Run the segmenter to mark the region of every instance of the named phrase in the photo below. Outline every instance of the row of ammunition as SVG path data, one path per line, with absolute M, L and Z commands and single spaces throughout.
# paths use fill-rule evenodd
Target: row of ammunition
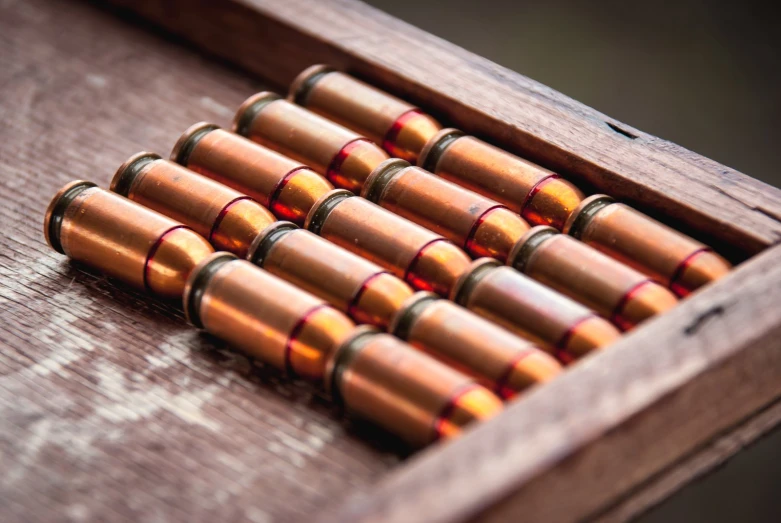
M 157 295 L 181 299 L 188 320 L 263 361 L 323 386 L 349 410 L 371 419 L 417 446 L 457 434 L 470 420 L 487 418 L 501 409 L 501 401 L 555 377 L 566 364 L 617 339 L 622 331 L 676 305 L 675 293 L 682 296 L 725 273 L 730 265 L 704 246 L 601 194 L 586 199 L 578 189 L 554 174 L 455 130 L 446 130 L 418 109 L 344 74 L 319 66 L 306 70 L 292 85 L 291 102 L 269 92 L 253 96 L 239 108 L 232 133 L 205 122 L 191 127 L 179 139 L 168 161 L 153 153 L 137 153 L 118 169 L 108 192 L 81 180 L 60 189 L 47 210 L 44 228 L 48 243 L 56 250 Z

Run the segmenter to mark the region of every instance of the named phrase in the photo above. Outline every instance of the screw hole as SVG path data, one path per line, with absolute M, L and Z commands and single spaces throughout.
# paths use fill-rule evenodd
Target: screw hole
M 633 140 L 637 138 L 639 137 L 621 128 L 614 124 L 609 122 L 605 122 L 613 131 L 626 137 Z

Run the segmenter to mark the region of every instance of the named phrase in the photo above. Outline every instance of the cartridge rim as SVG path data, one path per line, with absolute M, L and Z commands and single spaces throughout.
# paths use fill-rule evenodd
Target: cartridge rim
M 406 300 L 394 316 L 388 326 L 388 332 L 405 341 L 409 338 L 410 332 L 415 322 L 424 310 L 435 301 L 440 300 L 440 296 L 434 293 L 425 291 L 419 291 Z
M 616 202 L 614 198 L 604 194 L 595 194 L 583 200 L 571 214 L 565 223 L 562 232 L 575 238 L 580 239 L 588 224 L 595 215 L 604 208 Z
M 492 258 L 480 258 L 472 263 L 467 271 L 459 277 L 450 293 L 450 300 L 465 308 L 471 294 L 478 282 L 490 273 L 490 269 L 496 268 L 502 265 L 499 261 Z
M 259 234 L 252 242 L 249 248 L 246 259 L 259 267 L 263 267 L 266 257 L 273 246 L 277 241 L 291 232 L 300 228 L 293 223 L 288 221 L 280 221 L 273 224 Z
M 387 184 L 402 170 L 413 165 L 405 160 L 397 158 L 391 158 L 380 163 L 370 174 L 367 178 L 362 189 L 361 196 L 374 203 L 378 203 Z
M 249 136 L 252 124 L 254 120 L 264 107 L 275 101 L 283 99 L 280 95 L 270 91 L 263 91 L 251 96 L 241 104 L 236 113 L 233 120 L 232 127 L 233 132 L 245 137 Z
M 203 121 L 195 124 L 186 129 L 177 141 L 173 148 L 170 156 L 170 160 L 186 167 L 189 162 L 189 158 L 200 140 L 205 136 L 212 131 L 221 129 L 218 125 Z
M 513 246 L 508 255 L 506 264 L 514 268 L 523 274 L 532 255 L 536 249 L 550 238 L 560 233 L 553 227 L 541 225 L 533 227 Z
M 238 260 L 236 256 L 227 252 L 219 252 L 211 255 L 198 264 L 189 277 L 186 284 L 183 296 L 183 307 L 186 318 L 189 322 L 198 328 L 205 328 L 200 317 L 200 306 L 206 288 L 216 273 L 227 263 Z
M 319 235 L 325 221 L 332 210 L 342 201 L 348 198 L 356 196 L 351 192 L 344 189 L 336 189 L 327 193 L 317 200 L 308 213 L 304 224 L 304 228 L 318 235 Z
M 289 91 L 289 99 L 295 103 L 302 106 L 306 106 L 306 102 L 309 95 L 317 83 L 325 76 L 337 70 L 325 64 L 316 64 L 305 69 L 295 78 L 291 84 Z
M 110 190 L 124 197 L 128 197 L 133 184 L 136 179 L 147 166 L 155 161 L 163 159 L 160 155 L 152 152 L 139 152 L 127 159 L 117 170 L 110 184 Z
M 344 399 L 341 393 L 341 387 L 345 371 L 355 359 L 360 352 L 369 342 L 372 338 L 381 332 L 374 327 L 369 325 L 362 325 L 356 327 L 350 337 L 346 340 L 336 349 L 330 371 L 331 379 L 325 381 L 328 393 L 330 393 L 335 403 L 340 406 L 344 406 Z
M 454 143 L 458 139 L 466 135 L 465 133 L 455 128 L 445 128 L 438 132 L 423 148 L 418 158 L 417 165 L 427 171 L 434 173 L 437 165 L 442 155 L 448 147 Z
M 65 214 L 70 205 L 79 194 L 90 188 L 97 187 L 95 183 L 82 180 L 76 180 L 67 184 L 58 191 L 51 201 L 46 211 L 44 221 L 44 235 L 47 242 L 54 250 L 62 254 L 66 254 L 63 249 L 60 238 L 61 229 Z

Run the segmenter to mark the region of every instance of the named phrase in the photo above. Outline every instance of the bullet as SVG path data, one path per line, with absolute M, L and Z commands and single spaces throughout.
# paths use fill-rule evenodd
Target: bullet
M 371 140 L 385 149 L 390 155 L 414 163 L 425 145 L 442 127 L 438 122 L 410 104 L 348 75 L 334 70 L 324 65 L 316 65 L 306 69 L 292 83 L 289 94 L 290 100 Z
M 726 275 L 732 266 L 727 261 L 704 245 L 623 204 L 617 203 L 607 195 L 593 195 L 583 201 L 570 217 L 564 228 L 564 232 L 632 267 L 668 287 L 679 296 L 684 297 L 701 287 Z
M 243 204 L 243 211 L 234 221 L 241 225 L 223 231 L 222 236 L 211 234 L 213 243 L 218 236 L 221 248 L 242 256 L 271 274 L 308 292 L 348 315 L 358 323 L 370 324 L 386 330 L 392 321 L 406 310 L 414 291 L 404 282 L 375 264 L 288 222 L 275 222 L 267 210 L 252 199 L 237 199 L 236 191 L 150 153 L 136 154 L 118 170 L 111 184 L 113 190 L 122 190 L 131 199 L 170 217 L 178 217 L 187 225 L 204 234 L 219 230 L 238 201 Z M 493 386 L 495 375 L 483 376 L 483 372 L 512 369 L 496 378 L 500 384 L 496 389 L 505 399 L 535 384 L 547 381 L 556 375 L 557 367 L 530 344 L 450 303 L 431 307 L 450 311 L 447 317 L 432 318 L 428 315 L 407 315 L 409 342 L 429 354 L 457 367 L 482 383 Z
M 620 337 L 620 332 L 606 320 L 598 316 L 591 310 L 579 304 L 509 267 L 501 267 L 496 260 L 485 258 L 475 261 L 454 286 L 450 296 L 453 301 L 515 333 L 538 344 L 552 353 L 564 363 L 569 363 L 597 349 L 607 346 Z
M 507 264 L 537 281 L 587 306 L 623 329 L 627 330 L 649 318 L 670 309 L 678 303 L 676 297 L 668 290 L 641 273 L 568 236 L 560 234 L 553 227 L 535 226 L 516 245 L 510 254 Z
M 362 196 L 392 212 L 443 236 L 458 245 L 473 257 L 492 257 L 504 262 L 515 244 L 530 227 L 519 215 L 496 202 L 437 177 L 400 159 L 390 159 L 378 165 L 367 180 L 362 192 Z
M 518 213 L 532 225 L 549 225 L 561 230 L 570 214 L 584 198 L 583 193 L 573 185 L 552 172 L 455 129 L 443 129 L 425 147 L 418 161 L 418 166 L 443 178 L 496 201 Z
M 304 163 L 327 179 L 335 186 L 358 193 L 369 174 L 380 163 L 388 158 L 387 153 L 368 139 L 301 107 L 291 103 L 270 92 L 262 92 L 251 97 L 242 104 L 234 118 L 233 131 L 238 134 L 296 160 Z
M 335 397 L 345 405 L 348 410 L 365 417 L 394 432 L 414 446 L 421 446 L 437 440 L 447 440 L 459 435 L 471 422 L 490 418 L 502 410 L 502 403 L 494 394 L 459 372 L 411 348 L 393 336 L 375 333 L 363 326 L 339 352 L 333 375 L 331 390 Z
M 55 195 L 46 212 L 44 223 L 44 234 L 49 245 L 57 251 L 136 287 L 162 297 L 181 298 L 189 274 L 196 265 L 214 251 L 208 242 L 190 229 L 175 221 L 111 192 L 98 188 L 95 184 L 81 180 L 68 183 Z
M 111 190 L 136 202 L 189 226 L 206 239 L 218 250 L 224 250 L 246 258 L 250 246 L 260 232 L 276 221 L 272 213 L 244 194 L 186 169 L 175 163 L 164 160 L 157 154 L 145 152 L 133 156 L 118 169 L 110 185 Z
M 401 339 L 475 379 L 504 399 L 509 399 L 532 386 L 549 381 L 561 372 L 561 367 L 556 360 L 531 343 L 449 301 L 440 299 L 433 293 L 419 292 L 407 300 L 394 318 L 389 330 Z
M 379 266 L 288 222 L 277 222 L 258 236 L 248 257 L 250 261 L 277 276 L 325 300 L 338 309 L 347 313 L 358 322 L 373 325 L 385 330 L 402 305 L 414 292 L 408 285 Z
M 350 411 L 365 417 L 400 436 L 409 443 L 418 446 L 427 444 L 437 439 L 455 437 L 470 422 L 491 417 L 503 408 L 497 397 L 466 376 L 423 354 L 390 335 L 379 333 L 370 327 L 357 328 L 344 314 L 328 306 L 325 302 L 253 265 L 228 253 L 218 253 L 202 261 L 188 279 L 183 302 L 188 320 L 252 356 L 302 378 L 322 383 L 330 393 Z
M 471 260 L 464 252 L 445 238 L 394 214 L 362 198 L 358 198 L 348 191 L 337 189 L 325 195 L 312 207 L 305 223 L 305 227 L 316 234 L 384 268 L 411 285 L 414 289 L 434 292 L 442 296 L 447 296 L 464 270 L 469 267 Z
M 273 212 L 275 216 L 301 225 L 313 204 L 333 187 L 327 180 L 298 162 L 209 123 L 202 122 L 192 126 L 184 132 L 177 142 L 171 155 L 171 160 L 187 168 L 248 195 Z

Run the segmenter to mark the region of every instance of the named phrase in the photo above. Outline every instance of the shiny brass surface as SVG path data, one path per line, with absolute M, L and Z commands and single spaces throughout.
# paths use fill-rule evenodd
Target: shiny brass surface
M 385 329 L 396 312 L 413 292 L 406 283 L 388 273 L 379 266 L 348 251 L 306 230 L 296 228 L 288 222 L 278 222 L 258 237 L 249 256 L 250 260 L 271 273 L 325 300 L 338 309 L 347 313 L 358 323 L 366 323 Z
M 321 383 L 350 411 L 372 420 L 417 447 L 437 439 L 455 436 L 471 421 L 488 418 L 502 409 L 501 400 L 466 376 L 423 354 L 390 335 L 377 333 L 370 327 L 357 328 L 344 314 L 326 305 L 323 301 L 255 266 L 228 253 L 217 253 L 202 261 L 188 279 L 183 301 L 189 322 L 225 340 L 249 355 L 304 379 Z
M 549 225 L 561 230 L 569 216 L 584 198 L 583 193 L 573 185 L 552 172 L 471 136 L 466 136 L 454 129 L 445 129 L 432 138 L 423 151 L 418 161 L 419 166 L 443 178 L 496 201 L 518 213 L 532 225 Z
M 171 155 L 172 160 L 196 172 L 248 195 L 273 212 L 278 218 L 302 224 L 312 205 L 324 194 L 333 189 L 332 185 L 320 175 L 307 168 L 300 163 L 240 136 L 207 123 L 199 123 L 189 128 L 179 139 Z
M 190 229 L 175 221 L 111 192 L 101 189 L 89 182 L 76 181 L 68 184 L 55 195 L 46 212 L 44 227 L 47 242 L 56 250 L 134 286 L 164 297 L 181 298 L 187 278 L 196 265 L 213 251 L 208 242 Z
M 306 164 L 338 187 L 358 192 L 373 169 L 389 156 L 380 147 L 363 137 L 302 107 L 289 102 L 272 93 L 264 92 L 255 95 L 243 103 L 235 116 L 233 129 L 237 133 L 289 157 Z
M 443 236 L 461 247 L 473 257 L 489 256 L 505 261 L 510 250 L 529 228 L 528 224 L 519 216 L 498 203 L 433 175 L 400 159 L 391 159 L 379 164 L 367 180 L 361 195 L 392 212 Z
M 616 203 L 607 195 L 593 195 L 584 201 L 568 220 L 564 230 L 574 237 L 647 275 L 671 289 L 680 296 L 685 296 L 711 281 L 715 281 L 728 273 L 731 267 L 727 261 L 704 245 L 623 204 Z
M 537 226 L 530 230 L 515 247 L 509 256 L 508 264 L 535 280 L 546 285 L 595 311 L 623 329 L 627 330 L 648 318 L 674 307 L 677 303 L 676 297 L 664 287 L 650 280 L 647 276 L 569 236 L 561 234 L 551 227 Z
M 140 153 L 132 157 L 119 168 L 111 183 L 111 189 L 135 202 L 161 213 L 190 227 L 208 240 L 218 250 L 225 250 L 245 258 L 252 242 L 260 233 L 277 220 L 266 208 L 237 191 L 151 153 Z
M 370 139 L 382 147 L 391 155 L 414 163 L 423 147 L 442 128 L 438 122 L 408 103 L 348 75 L 323 65 L 316 65 L 306 69 L 292 83 L 289 94 L 290 100 L 355 132 Z
M 336 361 L 332 391 L 347 406 L 348 410 L 369 418 L 400 436 L 411 445 L 422 446 L 439 439 L 448 439 L 459 435 L 466 426 L 475 421 L 487 419 L 501 411 L 502 403 L 496 396 L 463 374 L 412 348 L 393 336 L 369 331 L 359 328 L 353 338 L 342 347 Z
M 501 267 L 496 260 L 485 258 L 475 261 L 469 270 L 465 272 L 451 292 L 451 299 L 472 311 L 538 344 L 558 357 L 561 361 L 568 363 L 592 351 L 608 345 L 620 337 L 620 332 L 608 321 L 599 317 L 592 311 L 509 267 Z
M 373 262 L 406 281 L 416 289 L 432 291 L 446 297 L 458 278 L 469 267 L 470 259 L 466 254 L 444 238 L 388 211 L 362 198 L 358 198 L 343 190 L 335 190 L 322 198 L 311 210 L 306 222 L 306 228 L 334 243 Z
M 326 305 L 324 301 L 228 253 L 218 253 L 206 259 L 193 271 L 184 294 L 184 307 L 189 321 L 234 345 L 250 355 L 297 376 L 314 381 L 322 381 L 329 375 L 333 357 L 340 345 L 345 342 L 354 330 L 354 323 L 342 313 Z
M 465 374 L 469 375 L 504 399 L 509 399 L 532 386 L 549 381 L 561 372 L 561 366 L 553 357 L 537 348 L 534 344 L 515 335 L 493 323 L 447 300 L 439 299 L 433 293 L 419 292 L 407 300 L 394 318 L 390 328 L 391 332 L 408 343 Z

